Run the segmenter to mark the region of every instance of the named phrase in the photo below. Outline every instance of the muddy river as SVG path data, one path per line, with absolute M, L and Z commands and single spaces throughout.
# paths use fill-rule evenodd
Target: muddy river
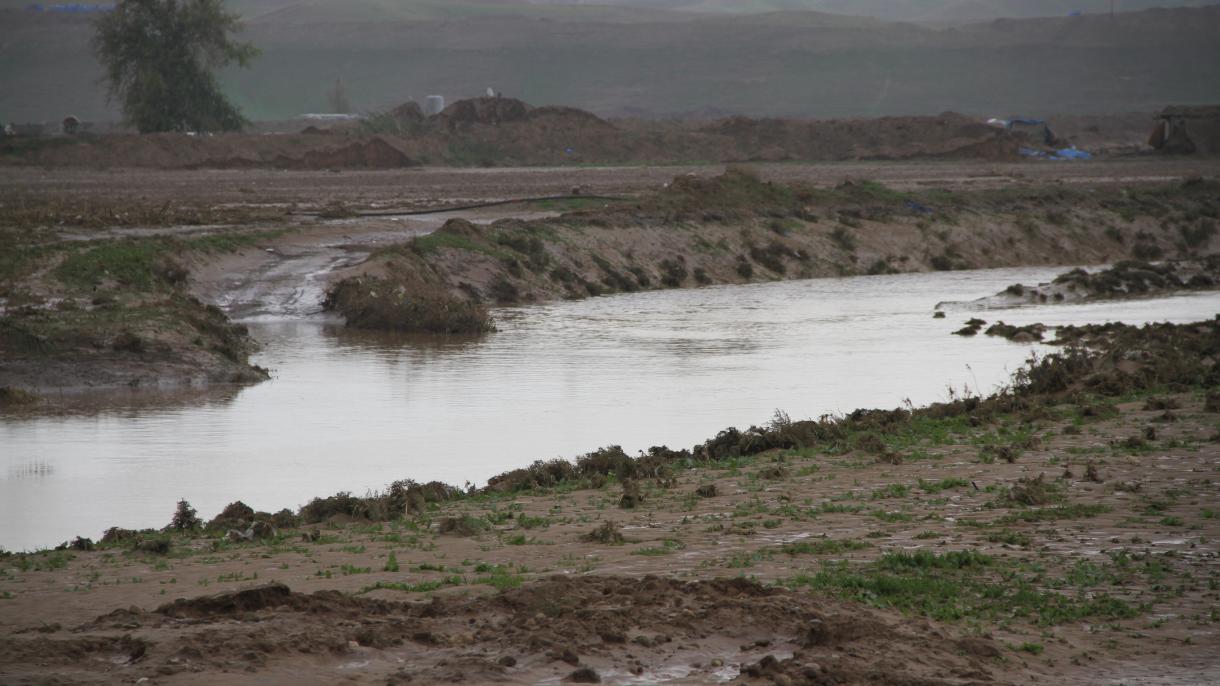
M 630 294 L 512 309 L 498 313 L 500 332 L 475 341 L 437 341 L 354 334 L 306 315 L 263 316 L 248 323 L 265 348 L 255 361 L 273 370 L 272 381 L 199 399 L 132 395 L 106 398 L 107 409 L 60 416 L 0 420 L 0 547 L 11 550 L 50 546 L 79 534 L 96 538 L 105 526 L 164 527 L 178 498 L 186 498 L 208 519 L 233 499 L 271 512 L 343 490 L 361 494 L 402 478 L 481 483 L 493 474 L 540 459 L 572 457 L 604 445 L 621 444 L 629 453 L 660 444 L 687 448 L 727 426 L 767 422 L 778 408 L 796 419 L 871 407 L 942 401 L 952 393 L 991 393 L 1040 346 L 1023 345 L 981 335 L 972 339 L 949 335 L 971 316 L 1014 323 L 1181 322 L 1213 317 L 1220 309 L 1220 292 L 1103 304 L 1041 306 L 979 312 L 955 305 L 944 320 L 931 318 L 934 304 L 988 296 L 1013 283 L 1046 281 L 1064 268 L 994 270 L 801 281 Z

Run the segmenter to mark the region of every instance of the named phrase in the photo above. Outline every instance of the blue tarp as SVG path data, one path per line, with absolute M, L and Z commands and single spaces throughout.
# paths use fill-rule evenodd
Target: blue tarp
M 1089 153 L 1075 148 L 1066 148 L 1050 152 L 1025 147 L 1021 147 L 1018 151 L 1020 155 L 1031 158 L 1061 161 L 1068 160 L 1092 160 L 1093 156 Z

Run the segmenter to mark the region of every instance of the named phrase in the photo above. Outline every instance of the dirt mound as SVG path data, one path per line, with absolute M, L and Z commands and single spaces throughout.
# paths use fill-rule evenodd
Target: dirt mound
M 334 591 L 322 591 L 309 595 L 293 592 L 285 585 L 278 582 L 251 588 L 189 599 L 178 599 L 155 609 L 156 614 L 178 619 L 206 619 L 217 621 L 223 618 L 240 617 L 259 612 L 280 610 L 321 614 L 383 614 L 387 604 L 375 601 L 357 599 Z
M 548 123 L 552 122 L 564 125 L 578 125 L 604 129 L 614 129 L 613 125 L 593 113 L 573 107 L 557 106 L 543 106 L 532 109 L 528 115 L 531 122 Z
M 0 154 L 17 163 L 51 166 L 114 168 L 150 167 L 164 169 L 231 168 L 327 169 L 332 168 L 356 168 L 379 169 L 408 167 L 417 164 L 400 140 L 387 136 L 351 137 L 316 130 L 290 135 L 229 134 L 210 136 L 193 136 L 181 134 L 110 135 L 76 139 L 69 141 L 54 139 L 24 141 L 0 149 Z
M 1016 158 L 1017 146 L 1004 131 L 962 114 L 947 112 L 934 117 L 887 117 L 876 119 L 823 120 L 757 119 L 733 117 L 702 126 L 701 132 L 731 138 L 744 158 L 768 160 L 795 159 L 895 159 L 932 156 L 977 157 L 987 159 Z
M 444 109 L 437 117 L 444 129 L 454 131 L 480 124 L 493 126 L 526 120 L 532 107 L 524 102 L 513 98 L 483 97 L 456 101 Z
M 74 630 L 71 637 L 16 637 L 0 646 L 0 662 L 10 665 L 12 674 L 45 678 L 81 669 L 108 673 L 121 668 L 130 680 L 185 671 L 243 670 L 258 673 L 291 668 L 301 658 L 347 664 L 358 657 L 387 671 L 362 675 L 395 683 L 512 678 L 517 682 L 557 681 L 577 673 L 614 681 L 682 674 L 692 683 L 721 679 L 728 670 L 773 683 L 922 684 L 960 683 L 964 679 L 994 682 L 1004 674 L 999 648 L 988 638 L 971 637 L 969 646 L 929 625 L 740 578 L 690 582 L 658 577 L 553 576 L 491 596 L 440 595 L 425 603 L 399 603 L 326 591 L 305 595 L 278 583 L 165 604 L 152 613 L 121 609 Z M 377 652 L 389 648 L 398 659 L 375 659 Z M 96 654 L 106 659 L 80 661 Z

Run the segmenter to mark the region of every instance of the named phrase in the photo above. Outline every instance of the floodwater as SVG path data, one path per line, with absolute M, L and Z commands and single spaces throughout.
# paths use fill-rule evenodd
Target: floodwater
M 186 498 L 208 519 L 233 499 L 270 512 L 343 490 L 361 494 L 403 478 L 481 484 L 492 475 L 542 459 L 576 456 L 604 445 L 621 444 L 629 453 L 660 444 L 688 448 L 728 426 L 768 422 L 778 408 L 796 419 L 877 407 L 945 401 L 951 393 L 991 393 L 1032 354 L 1050 349 L 980 335 L 971 339 L 949 335 L 971 316 L 1014 323 L 1181 322 L 1212 318 L 1220 309 L 1220 292 L 1111 303 L 1036 306 L 983 312 L 952 306 L 946 319 L 931 318 L 934 304 L 990 296 L 1013 282 L 1043 282 L 1065 268 L 992 270 L 799 281 L 629 294 L 499 311 L 499 332 L 476 340 L 434 341 L 351 333 L 312 317 L 263 317 L 248 323 L 265 348 L 254 361 L 274 371 L 271 382 L 201 398 L 151 403 L 147 395 L 121 396 L 104 412 L 0 420 L 0 546 L 12 550 L 51 546 L 79 534 L 96 538 L 105 527 L 160 527 L 168 523 L 177 499 Z

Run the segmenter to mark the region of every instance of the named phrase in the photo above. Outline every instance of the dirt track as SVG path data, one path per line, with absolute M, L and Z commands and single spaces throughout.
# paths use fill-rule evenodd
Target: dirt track
M 461 201 L 563 194 L 578 186 L 593 194 L 619 194 L 654 189 L 685 173 L 710 175 L 722 172 L 724 165 L 696 166 L 484 168 L 421 168 L 408 170 L 327 172 L 250 170 L 193 170 L 187 171 L 0 168 L 0 197 L 7 200 L 95 199 L 222 203 L 245 205 L 297 204 L 312 207 L 339 200 L 353 206 L 452 204 Z M 871 179 L 900 190 L 930 187 L 958 190 L 1043 184 L 1100 185 L 1140 182 L 1163 182 L 1195 176 L 1220 175 L 1220 159 L 1147 157 L 1077 163 L 940 161 L 754 165 L 766 179 L 778 182 L 807 182 L 832 186 L 848 179 Z

